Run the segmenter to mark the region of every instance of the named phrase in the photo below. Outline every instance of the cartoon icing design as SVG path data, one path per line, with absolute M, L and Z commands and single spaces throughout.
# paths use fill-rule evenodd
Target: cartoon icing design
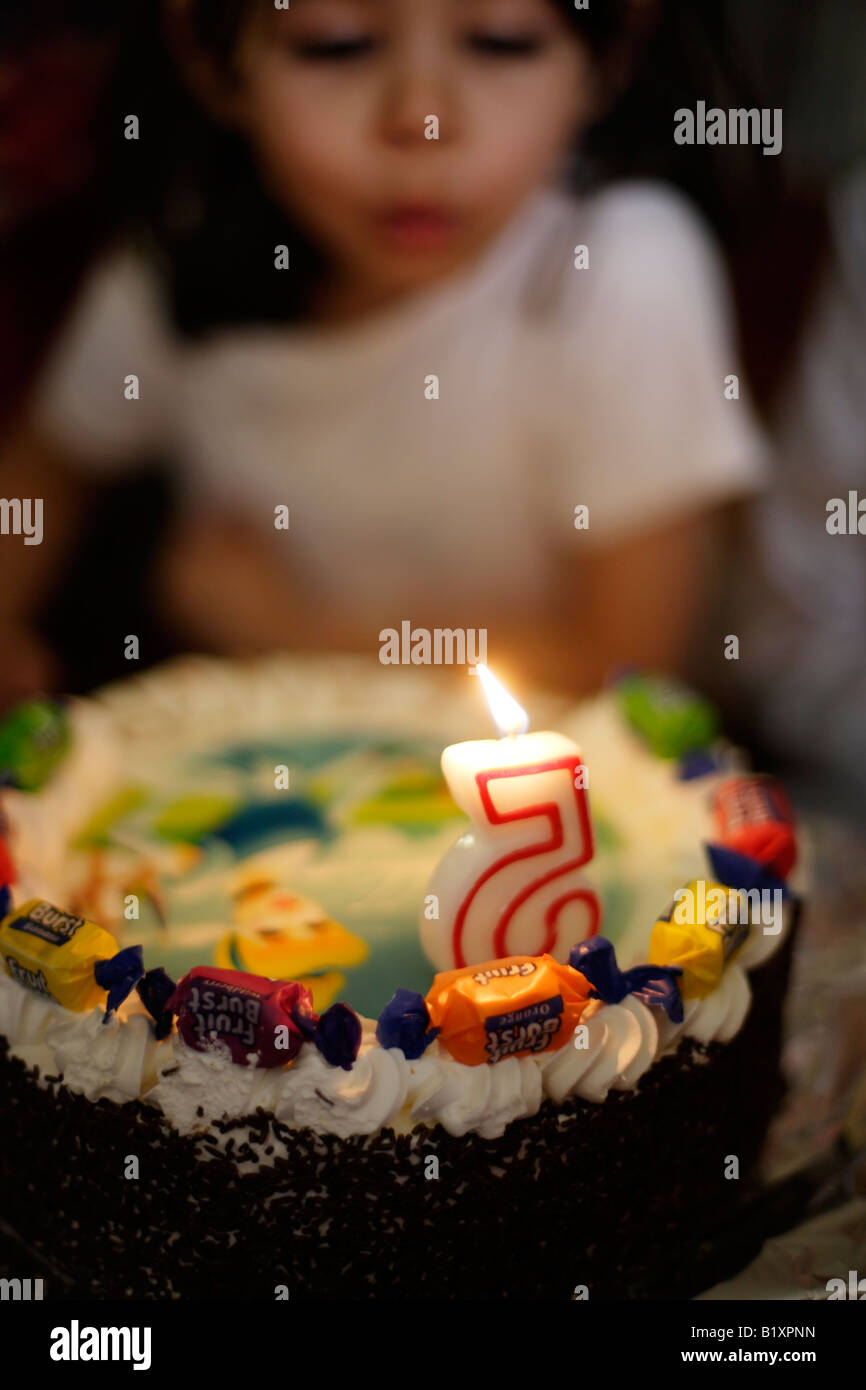
M 328 916 L 318 904 L 283 887 L 278 878 L 259 869 L 240 874 L 232 892 L 233 916 L 237 926 L 218 941 L 215 948 L 215 961 L 219 967 L 251 972 L 273 978 L 294 980 L 310 991 L 315 1009 L 326 1009 L 346 983 L 341 970 L 363 964 L 370 951 L 365 942 Z
M 436 832 L 443 825 L 461 817 L 439 771 L 419 766 L 407 768 L 392 778 L 381 790 L 355 807 L 348 816 L 352 825 L 388 825 L 401 828 L 407 835 L 422 836 Z

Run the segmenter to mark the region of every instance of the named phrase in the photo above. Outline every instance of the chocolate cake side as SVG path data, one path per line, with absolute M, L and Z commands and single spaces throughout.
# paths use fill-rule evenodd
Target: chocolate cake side
M 687 1297 L 734 1272 L 758 1252 L 764 1232 L 737 1218 L 756 1182 L 755 1166 L 767 1126 L 785 1091 L 779 1065 L 782 1015 L 794 930 L 770 962 L 752 974 L 753 1002 L 745 1024 L 731 1043 L 705 1046 L 686 1040 L 649 1070 L 634 1092 L 612 1092 L 601 1106 L 576 1099 L 511 1124 L 501 1139 L 455 1138 L 439 1126 L 396 1137 L 391 1130 L 351 1139 L 288 1129 L 262 1111 L 224 1124 L 231 1153 L 242 1161 L 256 1158 L 243 1144 L 251 1128 L 258 1144 L 281 1139 L 290 1157 L 242 1176 L 209 1136 L 181 1137 L 150 1105 L 87 1101 L 55 1081 L 45 1089 L 0 1039 L 0 1207 L 6 1226 L 55 1273 L 45 1272 L 47 1297 L 273 1299 L 282 1284 L 292 1299 L 533 1298 L 568 1301 L 582 1285 L 591 1299 Z M 726 1177 L 729 1155 L 739 1159 L 739 1179 Z M 125 1178 L 131 1156 L 138 1158 L 139 1177 Z

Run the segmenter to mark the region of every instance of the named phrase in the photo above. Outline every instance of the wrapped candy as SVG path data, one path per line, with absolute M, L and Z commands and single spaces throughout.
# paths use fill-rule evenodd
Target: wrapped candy
M 178 1032 L 188 1046 L 201 1052 L 223 1043 L 235 1063 L 266 1068 L 282 1066 L 296 1057 L 305 1041 L 313 1043 L 330 1064 L 350 1071 L 358 1052 L 362 1031 L 359 1017 L 344 1004 L 334 1004 L 319 1017 L 314 1012 L 310 990 L 295 982 L 277 981 L 244 972 L 205 966 L 194 967 L 176 986 L 162 970 L 148 972 L 138 988 L 141 999 L 155 1018 L 157 1037 L 164 1037 L 170 1030 L 172 1013 L 177 1015 Z
M 655 675 L 637 673 L 625 677 L 619 682 L 617 690 L 626 719 L 645 740 L 659 758 L 675 759 L 708 747 L 718 735 L 718 722 L 713 706 L 681 683 Z
M 0 920 L 8 915 L 12 908 L 11 886 L 16 880 L 16 873 L 14 864 L 7 841 L 0 834 Z
M 576 945 L 570 953 L 569 962 L 574 969 L 579 971 L 592 983 L 591 995 L 608 1004 L 618 1004 L 630 993 L 647 1006 L 662 1007 L 672 1022 L 678 1023 L 683 1020 L 683 1008 L 679 988 L 679 978 L 682 972 L 678 966 L 650 964 L 636 966 L 622 972 L 618 967 L 612 942 L 597 935 Z
M 75 1012 L 82 1012 L 105 1003 L 106 1016 L 120 1005 L 144 974 L 142 947 L 134 946 L 118 951 L 116 939 L 107 931 L 86 919 L 66 913 L 43 900 L 33 899 L 7 915 L 0 924 L 0 952 L 6 973 L 21 984 Z
M 652 964 L 676 966 L 682 970 L 681 994 L 684 999 L 704 998 L 720 984 L 725 963 L 749 935 L 749 921 L 729 912 L 730 895 L 729 888 L 711 879 L 700 879 L 688 884 L 656 922 L 651 933 L 649 957 Z
M 681 990 L 683 998 L 704 998 L 720 984 L 726 963 L 754 929 L 760 928 L 770 935 L 780 934 L 784 923 L 784 905 L 794 897 L 783 881 L 772 873 L 767 865 L 721 845 L 707 845 L 706 849 L 713 874 L 712 878 L 694 880 L 678 893 L 666 912 L 656 922 L 651 935 L 649 952 L 651 963 L 678 965 L 683 971 Z
M 616 970 L 612 944 L 597 936 L 575 948 L 567 966 L 547 955 L 507 957 L 436 975 L 426 999 L 415 992 L 399 989 L 379 1017 L 376 1036 L 383 1047 L 397 1047 L 411 1060 L 419 1058 L 437 1035 L 455 1060 L 471 1066 L 497 1062 L 505 1058 L 558 1050 L 569 1042 L 586 1007 L 594 997 L 610 1002 L 647 985 L 651 976 L 658 988 L 652 1002 L 667 1002 L 676 1010 L 676 987 L 672 982 L 675 972 L 640 967 L 646 974 L 639 980 Z
M 795 821 L 792 808 L 783 788 L 775 779 L 762 775 L 743 775 L 728 779 L 720 784 L 714 793 L 712 806 L 717 836 L 721 844 L 765 865 L 770 872 L 781 878 L 786 878 L 796 863 L 797 854 Z

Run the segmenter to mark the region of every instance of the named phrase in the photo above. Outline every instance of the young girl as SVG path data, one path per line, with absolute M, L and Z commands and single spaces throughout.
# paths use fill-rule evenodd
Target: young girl
M 280 646 L 378 651 L 383 628 L 486 629 L 491 664 L 577 692 L 620 663 L 678 666 L 723 545 L 725 506 L 761 481 L 762 444 L 743 394 L 732 400 L 725 384 L 739 372 L 723 277 L 711 239 L 687 203 L 663 185 L 621 181 L 589 194 L 574 193 L 575 151 L 627 79 L 651 7 L 629 0 L 577 9 L 567 0 L 294 0 L 289 10 L 266 0 L 171 0 L 164 14 L 168 45 L 198 114 L 179 113 L 164 83 L 126 93 L 124 157 L 150 211 L 148 236 L 128 239 L 94 271 L 32 400 L 26 423 L 7 451 L 4 495 L 45 498 L 44 544 L 24 552 L 25 585 L 1 584 L 13 646 L 44 676 L 26 623 L 76 525 L 83 475 L 109 475 L 159 454 L 175 464 L 184 504 L 161 561 L 155 591 L 187 644 L 236 654 Z M 166 196 L 155 206 L 147 169 L 163 134 L 174 143 Z M 105 585 L 123 556 L 124 537 L 106 560 Z

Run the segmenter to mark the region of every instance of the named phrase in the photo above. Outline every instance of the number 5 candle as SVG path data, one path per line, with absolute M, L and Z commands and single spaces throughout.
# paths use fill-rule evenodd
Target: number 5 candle
M 501 738 L 458 743 L 445 749 L 440 762 L 452 796 L 473 824 L 445 854 L 431 877 L 420 922 L 421 945 L 439 972 L 510 955 L 547 953 L 564 962 L 573 944 L 598 932 L 601 916 L 600 900 L 579 872 L 593 857 L 594 845 L 586 786 L 586 770 L 576 743 L 556 732 L 526 733 L 529 718 L 485 666 L 476 667 Z

